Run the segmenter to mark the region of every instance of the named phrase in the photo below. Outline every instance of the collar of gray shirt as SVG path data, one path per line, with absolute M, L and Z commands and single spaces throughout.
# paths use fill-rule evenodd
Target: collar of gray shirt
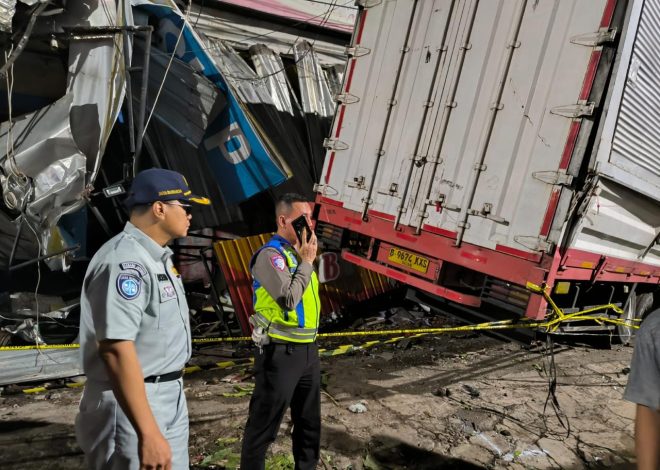
M 156 261 L 164 261 L 170 257 L 173 253 L 171 249 L 167 246 L 163 247 L 159 245 L 151 238 L 130 222 L 127 222 L 124 228 L 124 232 L 134 238 Z

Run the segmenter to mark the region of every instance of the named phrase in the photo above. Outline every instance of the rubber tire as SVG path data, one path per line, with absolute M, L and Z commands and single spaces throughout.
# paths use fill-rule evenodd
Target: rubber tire
M 629 321 L 636 319 L 643 320 L 647 314 L 651 311 L 654 301 L 652 292 L 631 296 L 630 297 L 624 308 L 624 320 Z M 618 341 L 619 342 L 624 345 L 629 345 L 634 337 L 637 330 L 629 327 L 617 325 L 616 330 Z M 634 309 L 630 308 L 630 304 L 634 300 L 635 305 Z
M 11 345 L 12 336 L 11 334 L 5 331 L 1 330 L 0 331 L 0 347 L 7 346 Z

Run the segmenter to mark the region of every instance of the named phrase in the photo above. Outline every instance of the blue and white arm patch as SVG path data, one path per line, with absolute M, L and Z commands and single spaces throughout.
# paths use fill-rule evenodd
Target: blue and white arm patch
M 127 300 L 132 300 L 136 298 L 140 295 L 142 285 L 142 281 L 139 277 L 132 274 L 125 273 L 121 273 L 117 276 L 116 285 L 117 289 L 120 296 Z

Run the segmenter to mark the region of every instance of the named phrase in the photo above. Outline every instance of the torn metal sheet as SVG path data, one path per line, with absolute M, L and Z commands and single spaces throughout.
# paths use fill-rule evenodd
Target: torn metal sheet
M 320 255 L 324 261 L 319 275 L 325 282 L 319 283 L 319 293 L 322 305 L 321 311 L 326 313 L 339 312 L 343 308 L 391 290 L 393 286 L 385 276 L 342 260 L 337 252 L 327 252 Z M 227 283 L 235 313 L 244 334 L 250 334 L 251 330 L 248 319 L 253 312 L 253 303 L 252 280 L 250 273 L 249 262 L 255 251 L 270 239 L 270 233 L 230 240 L 214 242 L 214 252 Z
M 12 20 L 16 10 L 16 0 L 0 0 L 0 31 L 8 32 L 12 32 Z
M 118 115 L 124 98 L 125 68 L 123 53 L 123 38 L 121 34 L 114 34 L 104 38 L 94 37 L 86 40 L 82 34 L 79 39 L 72 39 L 69 49 L 68 93 L 73 94 L 73 105 L 71 115 L 72 129 L 77 143 L 87 158 L 90 185 L 95 179 L 106 144 Z M 127 0 L 86 0 L 75 2 L 68 2 L 66 13 L 60 21 L 60 26 L 90 26 L 94 27 L 115 26 L 133 26 L 132 10 Z
M 191 11 L 191 19 L 194 23 L 197 31 L 211 40 L 222 40 L 241 50 L 245 50 L 256 44 L 265 44 L 278 54 L 291 56 L 294 44 L 302 38 L 314 43 L 314 47 L 321 62 L 325 65 L 342 65 L 346 62 L 345 49 L 350 40 L 350 34 L 353 28 L 353 23 L 352 19 L 346 22 L 346 28 L 341 31 L 331 29 L 330 25 L 324 24 L 314 30 L 307 28 L 308 24 L 292 21 L 288 26 L 279 18 L 274 15 L 274 21 L 270 22 L 262 17 L 257 17 L 249 12 L 243 13 L 227 9 L 219 2 L 202 2 L 201 8 L 198 1 Z M 305 0 L 305 9 L 312 8 L 319 6 Z M 327 11 L 330 7 L 321 5 L 323 11 Z M 256 6 L 262 0 L 256 0 L 252 3 Z M 358 12 L 356 7 L 353 11 Z
M 119 112 L 124 95 L 125 72 L 121 34 L 113 34 L 88 36 L 84 31 L 70 38 L 66 94 L 54 103 L 31 113 L 4 123 L 0 128 L 0 165 L 3 171 L 0 181 L 6 206 L 10 209 L 23 214 L 30 227 L 42 237 L 42 252 L 47 253 L 53 228 L 62 215 L 78 210 L 84 205 L 86 193 L 95 179 L 106 144 Z M 61 32 L 70 27 L 100 27 L 133 25 L 131 10 L 125 0 L 87 0 L 67 3 L 67 8 L 62 14 L 42 20 L 51 30 Z
M 67 209 L 67 205 L 72 204 L 75 208 L 79 207 L 79 199 L 85 187 L 86 159 L 74 139 L 69 119 L 73 98 L 70 93 L 55 103 L 38 111 L 14 120 L 11 127 L 8 122 L 0 124 L 0 148 L 5 148 L 9 142 L 13 142 L 14 154 L 7 159 L 3 166 L 6 176 L 0 176 L 5 205 L 10 209 L 17 210 L 25 207 L 25 214 L 30 224 L 41 231 L 54 224 Z
M 223 76 L 218 65 L 207 51 L 206 43 L 195 31 L 173 1 L 167 0 L 160 2 L 144 0 L 133 0 L 133 4 L 143 12 L 153 17 L 159 24 L 157 32 L 162 47 L 169 53 L 174 52 L 176 57 L 212 81 L 222 93 L 224 101 L 217 100 L 218 115 L 208 126 L 203 141 L 203 146 L 209 166 L 214 173 L 226 199 L 233 203 L 243 201 L 258 193 L 282 183 L 291 176 L 291 172 L 282 156 L 268 146 L 245 112 Z
M 307 0 L 219 0 L 219 3 L 225 3 L 249 9 L 263 13 L 291 20 L 295 22 L 314 24 L 326 28 L 347 32 L 351 32 L 356 19 L 358 8 L 353 2 L 340 1 L 314 2 Z
M 185 139 L 189 143 L 195 147 L 199 147 L 202 142 L 206 128 L 213 117 L 214 108 L 220 93 L 213 83 L 207 78 L 198 74 L 186 64 L 178 59 L 173 59 L 167 71 L 170 55 L 158 50 L 152 49 L 150 57 L 148 87 L 147 95 L 148 103 L 153 103 L 159 90 L 163 84 L 153 117 L 167 126 L 171 131 Z M 135 41 L 135 59 L 143 57 L 143 46 L 140 41 Z M 139 96 L 135 93 L 133 97 L 135 105 L 139 105 Z M 139 85 L 138 77 L 135 77 L 134 86 Z M 141 63 L 137 61 L 134 65 L 141 67 Z
M 235 90 L 247 114 L 261 132 L 270 147 L 277 149 L 278 153 L 285 156 L 287 165 L 291 168 L 293 176 L 286 186 L 286 192 L 295 191 L 313 199 L 312 188 L 318 176 L 314 170 L 314 161 L 312 157 L 315 153 L 313 147 L 315 141 L 317 149 L 322 152 L 322 138 L 310 142 L 307 128 L 302 118 L 302 113 L 298 105 L 292 109 L 292 114 L 280 111 L 272 99 L 273 94 L 265 78 L 259 77 L 242 56 L 229 45 L 219 41 L 210 52 L 215 56 L 230 84 Z
M 330 117 L 334 116 L 335 104 L 334 98 L 330 91 L 324 72 L 319 63 L 313 47 L 306 41 L 300 41 L 294 45 L 294 53 L 298 78 L 299 82 L 302 106 L 305 113 L 310 114 L 316 114 L 322 117 Z
M 83 374 L 81 358 L 79 349 L 56 349 L 54 350 L 25 350 L 3 351 L 0 357 L 0 385 L 14 384 L 42 380 L 71 377 Z
M 182 138 L 180 134 L 173 132 L 169 126 L 159 119 L 153 120 L 147 130 L 149 152 L 155 152 L 162 166 L 183 173 L 192 188 L 211 199 L 213 205 L 200 208 L 193 208 L 192 219 L 192 229 L 217 226 L 233 223 L 240 223 L 243 218 L 239 209 L 235 204 L 228 204 L 221 193 L 213 173 L 209 168 L 204 152 L 196 148 L 189 140 Z
M 323 69 L 326 81 L 328 85 L 331 96 L 336 97 L 342 90 L 342 85 L 344 77 L 345 67 L 344 63 L 341 65 L 336 65 L 329 67 Z
M 264 44 L 258 44 L 250 47 L 249 52 L 256 71 L 257 75 L 263 79 L 268 89 L 272 101 L 279 111 L 288 113 L 294 116 L 294 109 L 291 101 L 290 88 L 285 73 L 285 68 L 281 57 Z

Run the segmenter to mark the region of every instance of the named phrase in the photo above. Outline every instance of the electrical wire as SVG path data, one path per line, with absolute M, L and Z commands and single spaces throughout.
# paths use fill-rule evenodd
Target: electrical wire
M 188 0 L 188 7 L 184 17 L 182 25 L 176 42 L 174 46 L 164 73 L 163 78 L 159 87 L 155 98 L 148 117 L 144 125 L 142 135 L 139 137 L 143 139 L 155 110 L 169 71 L 176 53 L 179 44 L 184 32 L 186 24 L 188 20 L 192 5 L 192 0 Z M 142 104 L 146 106 L 146 103 Z

